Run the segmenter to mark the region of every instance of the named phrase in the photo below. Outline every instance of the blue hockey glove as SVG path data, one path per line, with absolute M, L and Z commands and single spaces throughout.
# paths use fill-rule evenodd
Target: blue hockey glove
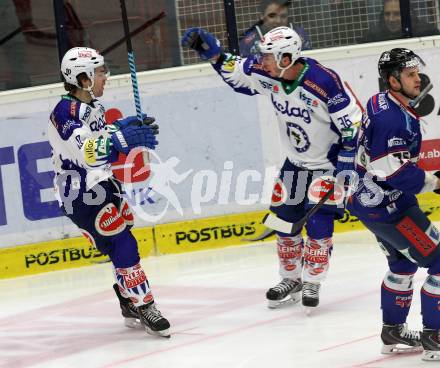
M 137 116 L 129 116 L 125 118 L 116 120 L 113 124 L 116 127 L 120 130 L 123 129 L 128 126 L 135 126 L 148 125 L 152 128 L 153 132 L 157 135 L 159 132 L 159 128 L 157 124 L 152 124 L 155 122 L 155 118 L 151 117 L 148 117 L 146 114 L 142 113 L 142 122 L 139 122 Z
M 201 28 L 193 27 L 195 28 L 189 28 L 184 34 L 181 40 L 182 47 L 186 47 L 190 48 L 194 50 L 199 54 L 200 58 L 204 60 L 208 60 L 214 57 L 214 56 L 222 54 L 222 49 L 219 40 L 213 35 L 205 30 Z
M 125 154 L 129 153 L 131 149 L 138 147 L 146 147 L 152 149 L 154 149 L 158 143 L 152 128 L 148 125 L 136 126 L 129 125 L 121 130 L 115 132 L 111 135 L 111 139 L 113 146 L 117 151 Z
M 341 149 L 338 155 L 336 167 L 336 179 L 338 183 L 344 186 L 346 190 L 349 190 L 356 176 L 355 169 L 355 161 L 356 149 L 349 150 Z

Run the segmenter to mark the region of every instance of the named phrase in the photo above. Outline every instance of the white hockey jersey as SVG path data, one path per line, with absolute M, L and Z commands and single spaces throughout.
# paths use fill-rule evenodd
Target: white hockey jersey
M 343 147 L 354 148 L 356 134 L 362 118 L 362 113 L 353 95 L 345 87 L 336 73 L 310 58 L 303 58 L 299 60 L 305 65 L 296 80 L 290 83 L 278 78 L 273 78 L 263 70 L 256 57 L 251 56 L 245 59 L 227 53 L 224 59 L 212 66 L 235 91 L 250 95 L 259 94 L 268 96 L 278 119 L 278 123 L 283 150 L 288 158 L 294 165 L 311 170 L 333 170 L 337 160 L 337 155 Z
M 81 182 L 71 184 L 78 189 L 90 189 L 99 182 L 105 180 L 113 175 L 110 162 L 115 162 L 117 153 L 112 148 L 110 138 L 111 126 L 106 125 L 105 116 L 105 110 L 98 100 L 94 100 L 89 104 L 84 103 L 71 96 L 66 94 L 55 107 L 50 116 L 48 128 L 48 136 L 52 149 L 52 155 L 56 177 L 55 182 L 58 175 L 74 170 L 79 174 L 76 180 L 81 177 Z

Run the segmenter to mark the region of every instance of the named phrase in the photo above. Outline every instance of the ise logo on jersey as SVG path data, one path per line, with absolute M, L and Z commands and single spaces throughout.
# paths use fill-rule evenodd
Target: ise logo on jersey
M 279 91 L 279 86 L 277 85 L 275 85 L 267 81 L 259 80 L 260 85 L 265 89 L 267 89 L 271 91 L 273 93 L 278 93 Z

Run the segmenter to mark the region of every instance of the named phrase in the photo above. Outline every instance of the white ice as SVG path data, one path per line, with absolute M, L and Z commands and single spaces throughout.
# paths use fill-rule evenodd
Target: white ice
M 438 363 L 422 363 L 419 354 L 390 356 L 380 354 L 381 345 L 379 335 L 381 327 L 380 294 L 381 281 L 386 269 L 386 259 L 368 232 L 337 234 L 329 275 L 322 288 L 320 306 L 308 317 L 300 304 L 270 311 L 266 306 L 265 291 L 279 281 L 276 251 L 273 243 L 257 244 L 184 254 L 145 258 L 142 262 L 150 281 L 159 308 L 172 324 L 172 337 L 168 339 L 147 335 L 142 329 L 132 330 L 124 327 L 118 304 L 112 289 L 113 279 L 111 266 L 107 264 L 0 281 L 0 368 L 55 367 L 108 368 L 112 367 L 185 368 L 252 368 L 321 367 L 332 368 L 425 367 Z M 419 289 L 426 275 L 425 270 L 419 270 L 409 322 L 410 328 L 421 328 Z

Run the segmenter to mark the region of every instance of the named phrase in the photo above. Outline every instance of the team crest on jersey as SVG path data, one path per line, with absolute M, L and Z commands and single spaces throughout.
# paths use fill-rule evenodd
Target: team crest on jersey
M 278 178 L 275 183 L 272 194 L 271 201 L 271 206 L 277 207 L 285 203 L 287 199 L 287 191 L 285 186 L 282 180 Z
M 287 122 L 287 134 L 293 146 L 296 151 L 302 153 L 308 150 L 310 146 L 310 141 L 307 134 L 303 128 L 297 124 L 291 122 Z

